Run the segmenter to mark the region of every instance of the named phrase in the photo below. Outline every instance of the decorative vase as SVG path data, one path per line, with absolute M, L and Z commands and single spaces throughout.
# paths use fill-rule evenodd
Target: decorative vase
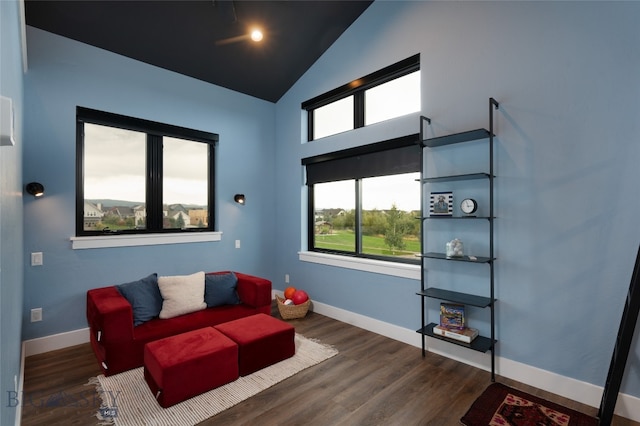
M 464 253 L 464 249 L 462 241 L 455 239 L 446 243 L 446 257 L 448 258 L 459 257 L 463 257 Z

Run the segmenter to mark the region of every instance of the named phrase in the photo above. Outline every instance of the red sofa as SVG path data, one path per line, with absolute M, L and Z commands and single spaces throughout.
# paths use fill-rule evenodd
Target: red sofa
M 156 318 L 134 327 L 132 306 L 118 290 L 115 285 L 89 290 L 87 294 L 87 319 L 89 324 L 91 345 L 104 374 L 107 376 L 143 366 L 143 351 L 146 343 L 200 328 L 219 324 L 259 313 L 271 314 L 271 305 L 272 299 L 271 290 L 272 284 L 269 280 L 245 274 L 234 272 L 237 278 L 237 292 L 241 303 L 236 305 L 224 305 L 206 309 L 168 319 Z M 219 274 L 224 272 L 217 272 L 209 274 Z

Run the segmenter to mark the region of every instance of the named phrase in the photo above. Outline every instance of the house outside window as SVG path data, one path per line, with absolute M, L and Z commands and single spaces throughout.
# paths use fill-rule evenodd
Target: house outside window
M 218 138 L 217 134 L 189 129 L 135 118 L 78 107 L 77 112 L 76 236 L 214 231 L 214 183 L 215 148 Z

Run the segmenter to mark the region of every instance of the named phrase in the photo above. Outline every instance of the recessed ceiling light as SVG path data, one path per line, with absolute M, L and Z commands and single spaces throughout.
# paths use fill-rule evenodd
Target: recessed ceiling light
M 262 40 L 263 38 L 263 34 L 260 30 L 256 29 L 251 32 L 251 39 L 256 42 L 258 42 Z

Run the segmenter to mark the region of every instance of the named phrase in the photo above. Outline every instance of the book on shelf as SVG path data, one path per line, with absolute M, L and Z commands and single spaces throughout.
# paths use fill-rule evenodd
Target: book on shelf
M 440 326 L 449 329 L 459 329 L 461 330 L 465 328 L 465 306 L 461 304 L 448 303 L 442 302 L 440 305 Z
M 461 341 L 467 343 L 471 343 L 479 334 L 478 330 L 473 328 L 468 327 L 461 330 L 459 329 L 450 329 L 437 325 L 433 326 L 433 333 L 436 335 L 443 336 L 455 340 Z

